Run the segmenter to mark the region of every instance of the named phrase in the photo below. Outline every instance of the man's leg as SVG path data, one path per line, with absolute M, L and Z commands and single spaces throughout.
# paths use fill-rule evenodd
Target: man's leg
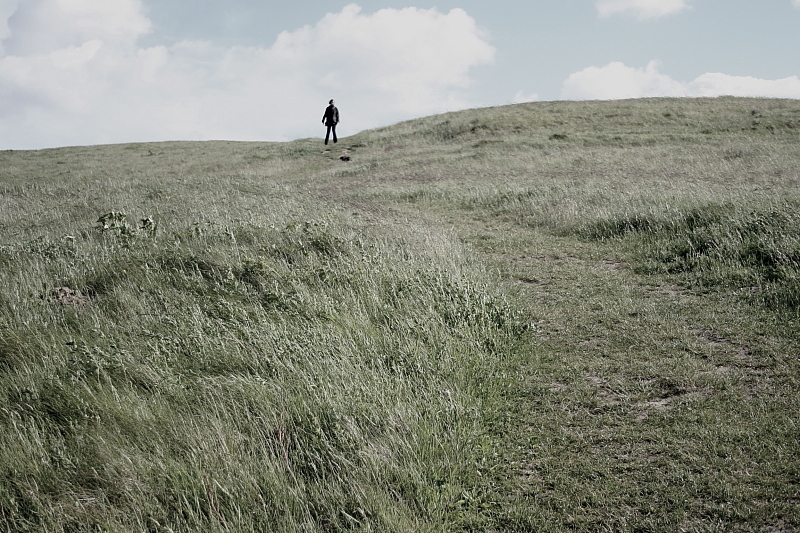
M 331 126 L 327 126 L 326 134 L 324 144 L 327 145 L 331 131 Z
M 332 127 L 333 135 L 333 142 L 335 143 L 339 142 L 338 141 L 336 133 L 336 126 L 335 123 Z

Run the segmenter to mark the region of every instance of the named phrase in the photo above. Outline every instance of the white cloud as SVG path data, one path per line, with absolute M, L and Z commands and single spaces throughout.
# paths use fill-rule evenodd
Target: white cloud
M 601 17 L 608 17 L 615 14 L 628 14 L 636 16 L 639 20 L 653 19 L 672 14 L 678 13 L 688 8 L 688 0 L 596 0 L 596 9 Z
M 142 4 L 140 0 L 27 0 L 18 3 L 16 9 L 7 21 L 9 32 L 3 47 L 7 54 L 18 56 L 25 56 L 50 52 L 57 49 L 80 46 L 89 40 L 98 39 L 109 45 L 118 47 L 133 45 L 138 37 L 150 31 L 151 23 L 142 13 Z
M 644 68 L 633 68 L 618 62 L 612 62 L 603 67 L 589 67 L 571 75 L 562 83 L 561 98 L 569 100 L 616 99 L 667 96 L 719 96 L 723 95 L 786 98 L 800 98 L 800 80 L 795 76 L 777 80 L 764 80 L 751 77 L 733 76 L 717 73 L 706 73 L 687 83 L 682 83 L 658 71 L 658 62 L 652 61 Z
M 310 26 L 281 33 L 271 47 L 221 47 L 209 42 L 185 41 L 169 47 L 138 48 L 136 39 L 151 30 L 150 21 L 144 16 L 140 0 L 25 0 L 11 16 L 0 59 L 0 149 L 174 139 L 246 139 L 283 140 L 320 134 L 322 113 L 329 98 L 335 98 L 342 114 L 342 135 L 406 118 L 470 106 L 461 94 L 470 81 L 469 68 L 493 61 L 494 51 L 471 17 L 458 8 L 444 14 L 432 9 L 385 9 L 365 16 L 354 3 Z
M 690 92 L 693 96 L 718 96 L 722 95 L 786 98 L 800 99 L 800 79 L 796 76 L 775 80 L 765 80 L 752 77 L 726 75 L 721 73 L 707 73 L 700 76 L 688 84 Z
M 526 94 L 524 91 L 520 90 L 515 95 L 513 99 L 513 103 L 517 104 L 538 101 L 540 96 L 536 93 Z
M 793 7 L 800 8 L 800 0 L 792 0 Z
M 686 96 L 685 87 L 668 76 L 658 72 L 658 62 L 652 61 L 644 68 L 630 68 L 619 62 L 613 62 L 603 67 L 590 67 L 570 75 L 562 85 L 561 98 L 570 100 L 636 98 L 656 96 Z

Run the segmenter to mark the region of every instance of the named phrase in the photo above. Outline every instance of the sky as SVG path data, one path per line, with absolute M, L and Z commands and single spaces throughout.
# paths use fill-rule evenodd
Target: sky
M 278 141 L 325 136 L 321 120 L 327 101 L 334 98 L 341 117 L 337 132 L 342 136 L 412 118 L 461 109 L 536 101 L 737 95 L 800 99 L 800 0 L 304 0 L 0 0 L 0 150 L 175 140 L 241 140 Z

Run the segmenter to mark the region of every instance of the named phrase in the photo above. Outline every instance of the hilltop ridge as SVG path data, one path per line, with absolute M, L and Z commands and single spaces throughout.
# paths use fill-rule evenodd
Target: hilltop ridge
M 0 152 L 0 530 L 9 531 L 731 531 L 793 531 L 800 528 L 798 497 L 798 321 L 800 317 L 800 102 L 791 99 L 655 99 L 605 102 L 545 102 L 445 113 L 358 133 L 325 148 L 319 138 L 284 143 L 170 142 Z

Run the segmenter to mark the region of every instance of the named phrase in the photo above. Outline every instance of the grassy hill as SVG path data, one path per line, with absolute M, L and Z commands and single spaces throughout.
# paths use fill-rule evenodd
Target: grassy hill
M 283 143 L 163 143 L 0 152 L 0 531 L 285 531 L 742 531 L 788 533 L 800 529 L 800 188 L 800 101 L 720 98 L 536 103 L 444 114 L 363 132 L 324 148 L 319 138 Z

